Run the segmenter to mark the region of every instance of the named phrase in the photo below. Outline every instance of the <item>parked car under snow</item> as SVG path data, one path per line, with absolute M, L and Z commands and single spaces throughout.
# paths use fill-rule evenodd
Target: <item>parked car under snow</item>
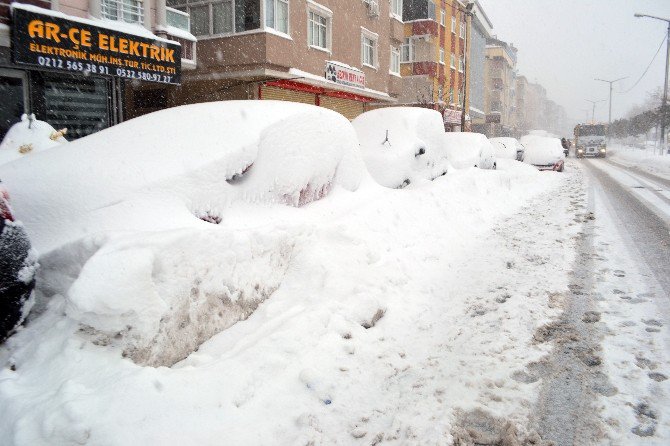
M 433 110 L 415 107 L 392 107 L 369 111 L 358 116 L 352 123 L 357 133 L 361 149 L 361 153 L 370 174 L 381 185 L 392 188 L 401 188 L 418 181 L 429 181 L 445 174 L 449 168 L 443 141 L 444 128 L 440 114 Z
M 523 145 L 515 138 L 509 137 L 498 137 L 496 138 L 490 138 L 489 141 L 493 144 L 496 151 L 496 157 L 499 158 L 514 159 L 522 162 L 524 159 L 524 154 L 525 150 Z
M 527 135 L 521 138 L 521 142 L 525 148 L 525 157 L 524 162 L 531 164 L 541 170 L 549 170 L 563 172 L 565 156 L 560 140 L 557 138 L 532 135 Z
M 446 132 L 443 137 L 447 151 L 447 155 L 450 162 L 454 167 L 459 168 L 477 167 L 483 169 L 496 169 L 497 166 L 494 147 L 485 135 L 479 133 L 465 132 Z

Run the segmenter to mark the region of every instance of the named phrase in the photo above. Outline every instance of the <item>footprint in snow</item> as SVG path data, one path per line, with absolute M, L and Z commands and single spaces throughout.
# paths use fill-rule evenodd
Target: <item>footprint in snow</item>
M 615 276 L 618 277 L 625 277 L 625 271 L 621 270 L 615 270 L 614 273 Z

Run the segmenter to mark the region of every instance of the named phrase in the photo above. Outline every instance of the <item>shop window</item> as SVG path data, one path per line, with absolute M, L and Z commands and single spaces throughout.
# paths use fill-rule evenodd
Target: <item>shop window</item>
M 266 10 L 265 8 L 266 27 L 274 29 L 285 34 L 289 33 L 288 19 L 289 17 L 289 4 L 288 0 L 265 0 Z
M 143 23 L 143 4 L 142 0 L 101 0 L 101 13 L 102 17 L 109 20 L 122 21 L 130 23 Z
M 163 109 L 168 107 L 167 98 L 167 90 L 163 88 L 164 89 L 135 90 L 134 92 L 133 103 L 136 109 Z

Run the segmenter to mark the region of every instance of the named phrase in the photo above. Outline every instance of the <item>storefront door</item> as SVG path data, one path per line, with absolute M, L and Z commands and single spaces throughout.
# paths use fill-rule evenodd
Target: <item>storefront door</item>
M 0 68 L 0 98 L 2 98 L 2 106 L 0 106 L 0 141 L 2 140 L 11 126 L 20 121 L 21 116 L 28 108 L 28 84 L 25 72 L 14 70 Z

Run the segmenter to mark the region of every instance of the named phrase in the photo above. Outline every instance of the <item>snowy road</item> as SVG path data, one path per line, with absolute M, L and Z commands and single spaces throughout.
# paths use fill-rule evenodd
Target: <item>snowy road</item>
M 667 181 L 639 171 L 623 168 L 605 160 L 585 160 L 568 164 L 574 169 L 582 170 L 584 178 L 582 195 L 586 197 L 586 213 L 577 243 L 578 250 L 563 314 L 544 331 L 554 344 L 552 355 L 544 367 L 547 375 L 540 393 L 538 412 L 538 430 L 544 439 L 553 441 L 558 445 L 587 444 L 667 444 L 669 423 L 665 416 L 668 406 L 667 388 L 669 340 L 666 324 L 669 319 L 670 273 L 670 240 L 667 223 L 670 217 Z

